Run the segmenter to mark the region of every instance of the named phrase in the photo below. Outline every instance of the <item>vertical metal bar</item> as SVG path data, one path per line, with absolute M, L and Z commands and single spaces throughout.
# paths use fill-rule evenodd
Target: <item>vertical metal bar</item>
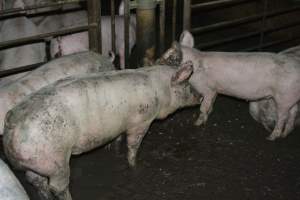
M 165 48 L 165 0 L 162 0 L 160 3 L 160 52 L 158 53 L 162 54 L 164 52 Z
M 154 0 L 138 0 L 137 3 L 137 8 L 136 12 L 137 16 L 137 39 L 138 61 L 138 66 L 142 66 L 151 64 L 153 62 L 155 55 L 156 51 L 156 47 L 155 43 L 156 39 L 155 28 L 155 15 L 156 1 Z
M 116 52 L 116 39 L 115 24 L 115 0 L 111 0 L 111 31 L 112 36 L 111 38 L 112 50 L 115 54 Z
M 101 1 L 99 0 L 88 0 L 88 14 L 89 32 L 88 30 L 89 36 L 89 49 L 95 52 L 101 53 L 101 45 L 102 47 L 101 40 Z
M 268 0 L 264 0 L 263 15 L 262 19 L 261 20 L 261 30 L 259 42 L 259 46 L 262 46 L 264 41 L 265 32 L 266 26 L 267 25 L 266 22 L 266 16 L 268 15 L 266 15 L 268 7 Z M 258 50 L 262 50 L 261 48 Z
M 183 24 L 183 29 L 186 30 L 190 30 L 191 28 L 191 0 L 184 0 L 184 10 L 183 17 L 184 15 Z
M 129 59 L 129 30 L 130 14 L 130 0 L 124 0 L 124 30 L 125 42 L 124 46 L 125 64 L 125 69 L 128 65 Z
M 176 40 L 176 26 L 177 12 L 176 13 L 177 9 L 177 0 L 173 0 L 173 4 L 172 17 L 172 41 Z

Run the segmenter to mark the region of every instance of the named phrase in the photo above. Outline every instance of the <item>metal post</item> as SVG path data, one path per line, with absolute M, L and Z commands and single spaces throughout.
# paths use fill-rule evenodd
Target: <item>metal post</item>
M 138 59 L 139 57 L 138 64 L 139 66 L 143 66 L 149 64 L 154 60 L 156 47 L 155 49 L 155 13 L 156 1 L 154 0 L 137 0 L 137 12 L 136 10 L 137 18 L 137 39 Z
M 184 0 L 184 11 L 183 16 L 184 14 L 183 25 L 183 29 L 186 30 L 190 30 L 191 28 L 191 0 Z
M 172 41 L 176 40 L 176 29 L 177 13 L 177 0 L 173 0 L 173 4 L 172 17 Z
M 158 53 L 162 54 L 164 52 L 165 48 L 165 0 L 162 0 L 160 3 L 160 41 L 159 39 L 160 45 L 160 52 Z
M 124 43 L 125 41 L 124 48 L 125 61 L 124 65 L 125 69 L 128 65 L 129 61 L 129 30 L 130 14 L 130 0 L 124 0 L 124 28 L 124 36 L 125 38 Z
M 111 32 L 112 36 L 111 38 L 112 50 L 115 54 L 116 52 L 116 42 L 115 44 L 116 39 L 115 26 L 115 0 L 111 0 Z
M 89 0 L 87 1 L 88 5 L 88 11 L 89 35 L 89 46 L 90 50 L 96 52 L 101 53 L 101 45 L 102 47 L 101 40 L 101 1 L 99 0 Z

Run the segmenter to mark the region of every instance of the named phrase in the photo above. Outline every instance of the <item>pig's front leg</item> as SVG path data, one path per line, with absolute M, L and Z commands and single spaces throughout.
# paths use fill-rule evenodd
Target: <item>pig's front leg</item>
M 144 125 L 140 125 L 127 131 L 127 140 L 128 154 L 127 156 L 130 168 L 131 167 L 135 167 L 136 163 L 136 158 L 137 152 L 139 148 L 143 138 L 148 130 L 150 124 L 146 124 Z
M 217 95 L 217 93 L 213 91 L 206 92 L 208 93 L 203 94 L 203 100 L 200 106 L 200 114 L 198 118 L 194 124 L 197 126 L 203 125 L 207 122 L 208 116 L 212 111 L 213 109 L 213 105 Z

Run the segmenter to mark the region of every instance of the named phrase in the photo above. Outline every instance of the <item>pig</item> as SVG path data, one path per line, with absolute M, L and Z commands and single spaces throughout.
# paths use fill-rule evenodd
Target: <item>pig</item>
M 26 44 L 21 46 L 8 48 L 6 49 L 0 50 L 0 70 L 5 70 L 17 67 L 43 62 L 45 61 L 46 57 L 45 48 L 46 50 L 45 44 L 40 42 L 41 43 Z M 25 17 L 18 17 L 14 18 L 5 20 L 1 26 L 0 31 L 0 42 L 17 39 L 17 38 L 33 36 L 39 32 L 35 24 Z M 0 86 L 5 84 L 24 75 L 24 74 L 20 74 L 8 77 L 0 78 Z
M 53 60 L 49 62 L 37 69 L 31 72 L 9 84 L 4 87 L 0 87 L 0 135 L 2 135 L 3 131 L 5 114 L 18 103 L 25 99 L 29 95 L 37 91 L 43 87 L 60 79 L 65 78 L 68 76 L 75 75 L 93 73 L 113 70 L 115 69 L 112 63 L 113 60 L 100 55 L 93 52 L 82 52 L 71 55 L 62 57 L 58 59 Z
M 50 51 L 51 57 L 56 57 L 64 55 L 68 55 L 77 52 L 83 51 L 89 49 L 88 32 L 81 32 L 73 34 L 59 37 L 52 39 L 51 44 Z M 125 68 L 124 41 L 124 2 L 121 2 L 119 9 L 119 15 L 115 17 L 116 31 L 116 46 L 117 52 L 120 57 L 120 68 L 123 69 Z M 102 34 L 101 32 L 102 49 L 102 53 L 106 56 L 112 47 L 111 42 L 111 16 L 101 16 L 101 26 Z M 131 51 L 136 41 L 136 20 L 135 15 L 131 15 L 130 19 L 129 34 L 129 47 L 130 51 Z
M 201 96 L 196 93 L 187 82 L 193 70 L 191 61 L 182 65 L 182 69 L 178 70 L 174 67 L 168 66 L 156 66 L 131 70 L 130 69 L 83 76 L 71 77 L 58 81 L 36 92 L 9 111 L 6 116 L 3 140 L 5 153 L 12 165 L 26 172 L 29 182 L 36 186 L 45 200 L 50 198 L 50 190 L 61 200 L 70 200 L 71 196 L 68 189 L 70 172 L 69 162 L 71 155 L 78 155 L 96 148 L 109 142 L 126 131 L 128 152 L 127 158 L 130 166 L 134 167 L 136 163 L 136 154 L 143 138 L 154 119 L 162 119 L 181 107 L 196 105 L 200 100 Z
M 3 200 L 29 200 L 29 198 L 26 193 L 24 189 L 18 180 L 13 173 L 9 168 L 4 161 L 0 159 L 0 199 Z
M 300 62 L 297 58 L 282 54 L 268 53 L 263 52 L 247 53 L 243 52 L 239 53 L 225 52 L 206 52 L 200 51 L 194 48 L 194 39 L 191 33 L 184 31 L 180 38 L 180 44 L 174 42 L 172 47 L 164 53 L 157 63 L 164 63 L 173 65 L 177 65 L 188 60 L 192 61 L 194 65 L 194 72 L 189 81 L 202 96 L 203 94 L 203 100 L 200 107 L 200 114 L 195 124 L 199 126 L 203 124 L 207 121 L 208 117 L 212 110 L 213 104 L 218 93 L 252 101 L 273 98 L 277 105 L 277 111 L 278 119 L 272 132 L 266 139 L 272 140 L 287 135 L 287 131 L 292 123 L 289 116 L 291 108 L 296 105 L 300 98 L 300 69 L 298 66 Z
M 277 112 L 276 105 L 273 99 L 265 99 L 263 100 L 250 102 L 249 105 L 249 112 L 252 117 L 258 122 L 262 124 L 266 130 L 271 131 L 275 126 L 277 119 Z M 300 123 L 300 113 L 299 109 L 298 109 L 300 105 L 299 102 L 291 108 L 289 115 L 289 120 L 290 124 L 286 126 L 286 135 L 282 135 L 282 137 L 286 137 L 294 128 L 295 125 L 299 125 Z M 300 46 L 297 46 L 290 48 L 279 53 L 291 56 L 300 58 Z
M 6 9 L 19 8 L 23 9 L 26 7 L 32 6 L 36 6 L 48 4 L 52 4 L 58 2 L 58 0 L 4 0 L 4 8 Z M 54 15 L 50 15 L 48 16 L 38 16 L 30 17 L 30 21 L 31 20 L 37 25 L 50 16 L 50 18 Z M 74 4 L 74 3 L 72 4 L 60 5 L 60 9 L 62 10 L 69 9 L 78 8 L 79 6 L 79 4 Z M 41 10 L 46 11 L 51 11 L 52 8 L 44 8 Z M 35 13 L 35 10 L 31 10 L 30 13 Z M 66 14 L 57 14 L 63 17 Z M 60 19 L 59 19 L 59 21 L 64 21 Z

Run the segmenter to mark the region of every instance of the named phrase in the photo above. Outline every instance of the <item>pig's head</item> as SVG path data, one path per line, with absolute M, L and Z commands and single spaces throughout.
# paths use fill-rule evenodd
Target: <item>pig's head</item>
M 194 38 L 191 33 L 187 31 L 183 31 L 183 33 L 181 34 L 179 42 L 175 41 L 173 42 L 171 47 L 156 61 L 156 64 L 166 65 L 175 66 L 181 66 L 179 65 L 190 60 L 193 60 L 193 52 L 195 51 L 194 46 Z
M 168 103 L 168 105 L 161 114 L 162 119 L 163 118 L 165 117 L 169 114 L 180 108 L 196 105 L 200 104 L 202 99 L 201 95 L 188 83 L 188 81 L 193 72 L 193 65 L 191 61 L 189 61 L 180 65 L 180 67 L 175 69 L 172 75 L 170 83 L 170 99 Z

